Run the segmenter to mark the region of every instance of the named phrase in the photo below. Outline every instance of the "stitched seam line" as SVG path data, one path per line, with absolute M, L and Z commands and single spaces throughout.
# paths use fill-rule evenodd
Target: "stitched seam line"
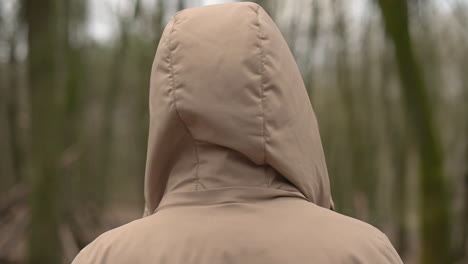
M 172 97 L 172 100 L 176 114 L 192 139 L 193 141 L 195 152 L 196 161 L 195 166 L 195 177 L 194 181 L 196 182 L 195 186 L 195 190 L 198 190 L 198 186 L 200 185 L 204 187 L 201 183 L 199 178 L 198 171 L 200 161 L 199 156 L 199 152 L 198 147 L 196 141 L 187 125 L 186 125 L 181 116 L 179 110 L 177 106 L 177 99 L 175 93 L 176 88 L 175 87 L 175 75 L 173 65 L 173 52 L 174 50 L 169 47 L 174 29 L 177 22 L 176 18 L 176 14 L 173 19 L 175 19 L 171 27 L 166 44 L 169 51 L 168 56 L 169 61 L 170 81 L 170 93 Z
M 266 146 L 265 123 L 265 117 L 264 94 L 264 85 L 265 63 L 265 55 L 262 48 L 262 33 L 259 13 L 261 7 L 259 5 L 256 11 L 256 14 L 258 30 L 259 45 L 260 57 L 260 67 L 259 71 L 260 75 L 260 93 L 261 107 L 262 127 L 263 149 L 263 165 L 267 164 L 266 163 Z M 267 169 L 265 166 L 264 171 L 264 177 L 265 185 L 268 186 L 267 175 Z

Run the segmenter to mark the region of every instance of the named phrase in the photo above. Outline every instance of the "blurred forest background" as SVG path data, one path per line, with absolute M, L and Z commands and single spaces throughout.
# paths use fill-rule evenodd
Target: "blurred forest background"
M 468 0 L 269 0 L 259 2 L 278 24 L 297 60 L 319 121 L 337 211 L 366 221 L 382 229 L 389 237 L 406 263 L 468 263 Z M 69 263 L 79 250 L 101 233 L 141 216 L 143 207 L 143 184 L 148 124 L 148 91 L 151 66 L 158 41 L 166 22 L 180 9 L 229 1 L 109 0 L 0 0 L 0 263 Z

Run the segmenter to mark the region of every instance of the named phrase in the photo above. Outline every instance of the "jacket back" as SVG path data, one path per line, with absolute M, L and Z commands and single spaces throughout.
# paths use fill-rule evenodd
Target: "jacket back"
M 169 263 L 331 263 L 403 263 L 384 234 L 368 224 L 334 212 L 326 165 L 316 119 L 298 68 L 290 51 L 278 28 L 262 8 L 255 3 L 241 2 L 186 9 L 176 14 L 165 28 L 158 47 L 152 69 L 150 93 L 150 126 L 145 181 L 145 214 L 143 218 L 103 234 L 81 251 L 73 263 L 77 264 L 86 263 Z

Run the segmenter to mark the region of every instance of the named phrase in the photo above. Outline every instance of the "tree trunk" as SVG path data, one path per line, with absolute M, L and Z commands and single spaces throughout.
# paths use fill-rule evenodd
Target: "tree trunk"
M 413 50 L 409 30 L 407 3 L 405 0 L 378 0 L 387 33 L 393 43 L 402 86 L 404 99 L 408 116 L 408 124 L 417 143 L 420 162 L 420 206 L 421 263 L 450 263 L 450 228 L 447 186 L 444 178 L 443 161 L 440 138 L 434 123 L 433 113 L 428 96 L 428 91 L 420 68 L 417 62 Z
M 25 0 L 25 20 L 28 26 L 28 69 L 31 106 L 32 173 L 28 181 L 31 194 L 29 198 L 31 213 L 28 244 L 28 263 L 44 263 L 53 264 L 62 262 L 62 250 L 59 235 L 59 227 L 61 223 L 61 198 L 59 194 L 62 187 L 59 164 L 62 140 L 61 96 L 64 90 L 60 90 L 60 77 L 63 72 L 63 65 L 59 65 L 60 59 L 59 55 L 64 39 L 60 31 L 63 25 L 59 15 L 60 8 L 59 1 L 53 0 L 38 1 L 34 0 Z

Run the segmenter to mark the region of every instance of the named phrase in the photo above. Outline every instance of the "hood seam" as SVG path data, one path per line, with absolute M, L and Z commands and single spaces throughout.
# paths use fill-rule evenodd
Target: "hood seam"
M 178 13 L 173 17 L 174 21 L 171 27 L 166 44 L 168 51 L 168 58 L 169 66 L 168 64 L 170 75 L 169 74 L 170 82 L 170 92 L 175 112 L 183 126 L 185 127 L 193 142 L 194 149 L 196 161 L 195 162 L 195 179 L 194 177 L 195 185 L 195 190 L 198 190 L 200 184 L 205 190 L 206 188 L 200 181 L 198 173 L 199 169 L 200 160 L 199 155 L 199 150 L 195 139 L 187 124 L 184 121 L 177 106 L 177 99 L 175 93 L 176 88 L 175 81 L 175 75 L 173 61 L 173 50 L 170 46 L 172 38 L 171 38 L 174 31 L 177 20 L 177 15 L 181 13 Z
M 260 103 L 262 122 L 262 128 L 263 150 L 264 182 L 267 187 L 269 186 L 267 177 L 266 162 L 266 136 L 265 129 L 266 131 L 265 124 L 266 120 L 265 119 L 265 103 L 264 86 L 265 64 L 265 55 L 263 50 L 262 41 L 262 33 L 260 19 L 259 15 L 261 7 L 259 4 L 256 10 L 256 14 L 258 31 L 258 37 L 259 43 L 258 43 L 260 55 L 260 65 L 259 69 L 260 79 L 260 99 L 261 103 Z

